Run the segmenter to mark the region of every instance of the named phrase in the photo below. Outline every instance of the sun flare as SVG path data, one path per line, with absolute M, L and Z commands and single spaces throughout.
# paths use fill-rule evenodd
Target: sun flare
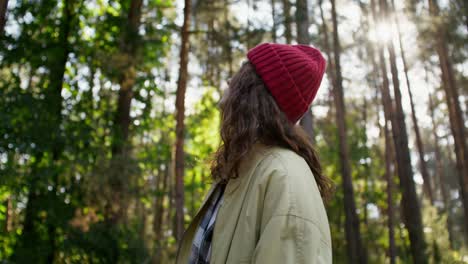
M 394 33 L 394 29 L 392 24 L 387 22 L 378 22 L 375 26 L 375 27 L 370 30 L 368 34 L 368 38 L 373 42 L 378 43 L 388 43 L 393 40 L 395 36 Z

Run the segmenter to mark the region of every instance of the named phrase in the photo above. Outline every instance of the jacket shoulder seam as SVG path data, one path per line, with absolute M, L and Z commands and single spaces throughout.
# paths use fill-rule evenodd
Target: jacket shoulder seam
M 266 150 L 262 155 L 258 163 L 259 165 L 263 162 L 265 162 L 273 157 L 278 158 L 278 159 L 281 164 L 280 169 L 281 167 L 283 173 L 287 173 L 288 171 L 286 166 L 282 157 L 276 153 L 275 149 L 268 149 L 270 150 Z
M 322 230 L 321 229 L 317 222 L 309 218 L 301 216 L 296 214 L 292 214 L 288 213 L 289 214 L 276 214 L 271 217 L 270 220 L 276 217 L 294 217 L 300 220 L 311 223 L 312 225 L 316 227 L 319 232 L 320 232 L 321 236 L 325 238 L 326 237 Z
M 271 217 L 271 218 L 278 217 L 294 217 L 304 221 L 309 222 L 316 226 L 318 229 L 319 227 L 316 221 L 312 220 L 312 219 L 295 214 L 287 213 L 289 214 L 276 214 Z
M 281 164 L 281 167 L 285 173 L 288 173 L 289 171 L 288 165 L 287 167 L 285 160 L 285 159 L 286 158 L 276 151 L 272 150 L 270 154 L 272 156 L 276 157 Z M 286 151 L 284 150 L 291 152 L 295 155 L 299 156 L 300 157 L 297 153 L 292 150 L 286 149 L 285 150 L 281 149 L 281 151 Z

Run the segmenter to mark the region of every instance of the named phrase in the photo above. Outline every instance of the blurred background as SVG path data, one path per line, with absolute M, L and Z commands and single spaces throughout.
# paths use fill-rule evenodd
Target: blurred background
M 0 0 L 0 263 L 173 263 L 179 240 L 210 186 L 210 159 L 220 142 L 218 100 L 227 86 L 226 82 L 246 59 L 246 51 L 261 42 L 295 43 L 310 44 L 321 49 L 328 61 L 327 73 L 310 111 L 301 123 L 316 147 L 326 173 L 336 184 L 336 195 L 326 204 L 333 238 L 334 263 L 468 263 L 468 149 L 467 145 L 468 71 L 468 2 L 461 0 L 146 0 Z

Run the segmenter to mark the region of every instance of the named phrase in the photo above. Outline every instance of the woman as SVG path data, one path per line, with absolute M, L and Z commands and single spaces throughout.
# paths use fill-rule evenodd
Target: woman
M 222 116 L 221 133 L 222 143 L 215 156 L 211 171 L 214 183 L 200 209 L 187 229 L 179 246 L 176 263 L 210 263 L 214 264 L 235 263 L 283 264 L 314 263 L 332 263 L 331 242 L 328 220 L 322 199 L 331 194 L 331 181 L 323 175 L 318 158 L 305 132 L 296 123 L 306 113 L 318 90 L 326 67 L 326 62 L 318 49 L 304 45 L 288 45 L 265 43 L 252 48 L 247 54 L 248 60 L 233 77 L 220 103 Z

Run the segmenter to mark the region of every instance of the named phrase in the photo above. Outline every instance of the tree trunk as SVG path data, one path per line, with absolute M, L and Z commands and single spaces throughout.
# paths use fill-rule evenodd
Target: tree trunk
M 394 217 L 393 194 L 393 171 L 391 167 L 392 162 L 391 153 L 392 153 L 391 140 L 388 125 L 389 120 L 385 120 L 384 132 L 385 134 L 385 178 L 387 185 L 386 184 L 387 200 L 387 209 L 388 223 L 387 221 L 389 236 L 389 252 L 388 252 L 390 260 L 390 264 L 395 264 L 396 258 L 395 231 L 394 233 Z
M 152 264 L 157 264 L 161 263 L 161 255 L 163 248 L 163 242 L 164 242 L 162 234 L 163 234 L 163 220 L 165 210 L 164 205 L 164 197 L 166 196 L 166 192 L 168 184 L 169 172 L 169 167 L 167 163 L 162 174 L 158 172 L 158 180 L 156 186 L 157 192 L 161 195 L 156 198 L 155 204 L 155 208 L 153 224 L 153 231 L 155 235 L 155 253 L 152 260 Z M 170 201 L 168 201 L 168 209 L 170 209 Z M 160 185 L 162 181 L 162 186 Z
M 392 78 L 394 88 L 395 104 L 394 109 L 392 109 L 388 82 L 383 86 L 387 104 L 386 110 L 391 112 L 390 118 L 392 125 L 392 131 L 396 154 L 398 175 L 400 180 L 400 188 L 402 192 L 402 196 L 403 216 L 406 227 L 408 231 L 411 244 L 411 253 L 413 257 L 413 262 L 423 264 L 429 262 L 425 252 L 426 246 L 424 237 L 420 207 L 417 197 L 411 164 L 410 154 L 408 146 L 408 138 L 407 134 L 404 114 L 401 101 L 401 95 L 399 86 L 398 71 L 396 64 L 396 59 L 393 44 L 390 42 L 387 47 L 389 54 Z M 387 72 L 385 68 L 385 60 L 382 48 L 379 55 L 382 67 L 382 75 L 386 76 Z M 387 4 L 386 0 L 381 0 L 381 10 L 383 11 L 380 17 L 387 17 Z
M 447 228 L 449 236 L 450 248 L 454 249 L 454 243 L 453 222 L 453 218 L 451 210 L 451 204 L 447 190 L 445 176 L 442 165 L 442 158 L 440 150 L 439 142 L 439 138 L 436 131 L 436 124 L 434 112 L 435 112 L 435 107 L 432 99 L 432 95 L 429 95 L 429 106 L 430 114 L 432 122 L 432 133 L 434 138 L 434 142 L 436 167 L 436 172 L 438 179 L 442 200 L 444 205 L 443 209 L 447 216 Z
M 341 49 L 339 41 L 337 17 L 336 11 L 335 0 L 331 0 L 332 8 L 333 32 L 333 43 L 336 78 L 336 85 L 334 88 L 334 99 L 336 110 L 336 119 L 338 128 L 339 142 L 339 156 L 340 154 L 342 180 L 343 184 L 345 215 L 345 226 L 347 245 L 347 251 L 350 263 L 367 263 L 367 258 L 366 253 L 362 245 L 360 233 L 359 219 L 357 215 L 352 182 L 352 177 L 349 159 L 349 153 L 346 134 L 345 110 L 340 61 L 340 57 Z
M 246 0 L 247 2 L 247 19 L 246 36 L 246 42 L 247 50 L 250 50 L 253 46 L 254 45 L 251 40 L 251 34 L 250 28 L 251 24 L 250 17 L 249 13 L 251 8 L 251 0 Z
M 114 133 L 115 133 L 112 146 L 112 155 L 119 155 L 123 154 L 128 137 L 130 122 L 130 113 L 131 101 L 133 97 L 133 87 L 136 77 L 136 60 L 135 56 L 137 51 L 138 28 L 140 23 L 142 4 L 142 0 L 131 0 L 130 9 L 127 18 L 126 26 L 123 31 L 123 35 L 120 41 L 120 51 L 125 58 L 127 59 L 126 64 L 121 71 L 119 78 L 119 83 L 120 87 L 117 108 L 114 123 L 116 126 Z
M 64 139 L 61 132 L 62 114 L 62 96 L 61 94 L 68 56 L 70 51 L 69 37 L 71 33 L 71 25 L 74 14 L 74 1 L 64 1 L 62 9 L 63 13 L 59 29 L 58 44 L 59 53 L 55 60 L 52 60 L 49 66 L 50 73 L 49 77 L 50 85 L 45 92 L 46 96 L 46 101 L 50 103 L 50 107 L 49 120 L 52 132 L 49 139 L 50 143 L 48 151 L 51 155 L 52 161 L 52 168 L 43 168 L 38 164 L 32 171 L 29 186 L 28 200 L 26 206 L 23 233 L 20 240 L 20 245 L 25 248 L 37 246 L 37 244 L 32 245 L 31 243 L 39 243 L 35 240 L 37 233 L 35 222 L 37 215 L 37 206 L 36 201 L 39 197 L 51 200 L 60 203 L 55 195 L 55 192 L 48 192 L 44 195 L 38 187 L 39 183 L 38 175 L 40 174 L 39 170 L 45 169 L 51 172 L 51 176 L 52 186 L 55 191 L 58 186 L 59 170 L 56 166 L 61 157 L 64 147 Z M 57 227 L 54 218 L 60 213 L 54 211 L 56 207 L 53 206 L 46 208 L 48 216 L 46 226 L 48 241 L 48 252 L 42 252 L 41 256 L 18 256 L 21 258 L 38 259 L 44 255 L 48 263 L 53 263 L 55 259 L 57 247 L 56 242 L 56 231 Z M 37 155 L 40 160 L 45 156 L 41 153 Z M 44 197 L 46 194 L 53 197 Z
M 322 5 L 323 1 L 319 0 L 319 8 L 322 22 L 323 40 L 324 41 L 323 45 L 327 58 L 327 63 L 328 65 L 326 71 L 327 71 L 327 75 L 329 78 L 330 85 L 328 98 L 332 98 L 333 96 L 333 89 L 334 88 L 331 88 L 336 86 L 336 79 L 334 69 L 335 69 L 334 64 L 332 57 L 330 45 L 329 41 L 329 37 L 328 33 L 329 33 L 326 21 L 324 17 L 324 14 Z M 328 100 L 328 104 L 330 109 L 334 108 L 333 107 L 333 100 Z
M 416 139 L 416 143 L 419 156 L 420 164 L 420 170 L 423 180 L 423 186 L 424 192 L 429 200 L 431 205 L 434 205 L 434 199 L 433 192 L 430 179 L 424 154 L 425 153 L 424 148 L 421 137 L 417 118 L 414 105 L 413 97 L 410 84 L 408 72 L 408 67 L 404 50 L 401 38 L 401 34 L 399 21 L 394 15 L 394 20 L 396 25 L 398 34 L 399 46 L 401 53 L 406 83 L 407 88 L 409 96 L 411 108 L 411 114 L 415 135 Z M 394 1 L 392 0 L 392 12 L 395 13 Z
M 272 19 L 273 23 L 272 28 L 272 42 L 275 43 L 276 43 L 277 39 L 277 28 L 276 15 L 275 4 L 275 0 L 271 0 L 270 4 L 271 4 Z
M 121 65 L 119 76 L 119 86 L 120 86 L 116 112 L 115 112 L 113 134 L 111 150 L 112 150 L 112 158 L 116 161 L 124 156 L 128 154 L 129 148 L 128 143 L 129 129 L 131 121 L 130 114 L 131 103 L 133 96 L 133 88 L 136 78 L 136 64 L 137 66 L 136 56 L 138 48 L 138 27 L 139 29 L 143 0 L 132 0 L 130 6 L 124 28 L 123 28 L 119 46 L 121 56 L 126 59 L 125 65 Z M 107 221 L 113 225 L 125 219 L 128 202 L 126 198 L 125 191 L 130 180 L 123 182 L 123 177 L 119 177 L 118 183 L 114 185 L 113 196 L 108 203 L 119 204 L 115 210 L 111 209 L 106 213 Z
M 4 28 L 6 23 L 7 15 L 8 0 L 0 0 L 0 36 L 3 36 L 4 34 Z
M 174 182 L 175 178 L 175 162 L 172 158 L 170 162 L 170 163 L 167 186 L 168 194 L 168 206 L 166 218 L 167 225 L 167 229 L 172 231 L 174 238 L 176 238 L 177 232 L 175 222 L 175 213 L 174 211 L 176 210 L 175 205 L 174 196 L 175 190 L 175 186 Z
M 389 112 L 384 110 L 384 121 L 385 119 L 383 130 L 380 124 L 377 115 L 377 125 L 381 134 L 383 131 L 385 142 L 385 148 L 383 158 L 385 161 L 385 168 L 384 177 L 386 184 L 387 219 L 388 237 L 389 248 L 388 249 L 388 256 L 390 260 L 390 264 L 395 264 L 397 253 L 395 239 L 395 210 L 393 200 L 394 181 L 393 180 L 394 170 L 392 165 L 394 164 L 393 157 L 394 150 L 392 147 L 392 139 L 391 139 L 388 125 L 390 121 Z M 378 84 L 379 72 L 380 71 L 379 66 L 376 60 L 374 47 L 368 42 L 366 42 L 366 48 L 369 58 L 371 61 L 373 72 L 373 77 L 371 85 L 375 85 L 376 90 L 375 101 L 378 101 L 379 93 L 383 106 L 387 104 L 384 99 L 388 99 L 383 96 L 381 87 L 383 85 L 388 85 L 388 79 L 386 75 L 383 76 L 384 84 L 380 85 Z M 361 10 L 365 13 L 366 25 L 370 28 L 370 18 L 367 10 L 361 6 Z M 376 112 L 380 113 L 380 107 L 378 103 L 376 106 Z M 382 71 L 386 72 L 386 69 Z
M 13 210 L 11 200 L 11 196 L 9 196 L 5 202 L 5 206 L 6 210 L 5 215 L 5 219 L 4 234 L 8 234 L 11 231 L 12 227 L 12 220 Z
M 442 86 L 444 90 L 447 105 L 449 112 L 449 118 L 454 139 L 457 169 L 460 187 L 461 199 L 463 204 L 465 219 L 468 219 L 468 154 L 465 131 L 465 125 L 462 111 L 460 106 L 458 90 L 456 83 L 451 60 L 449 56 L 448 46 L 446 40 L 447 31 L 445 30 L 443 24 L 437 28 L 437 32 L 435 37 L 435 46 L 439 59 L 442 76 Z M 439 17 L 439 9 L 437 0 L 428 0 L 430 14 L 434 17 Z M 464 221 L 465 229 L 465 239 L 468 240 L 468 221 Z
M 307 0 L 296 0 L 296 13 L 295 15 L 297 31 L 297 42 L 300 44 L 304 44 L 309 45 L 310 43 L 310 38 L 308 30 L 309 26 L 310 26 L 308 14 L 308 5 Z
M 308 30 L 310 24 L 309 23 L 308 11 L 307 0 L 296 0 L 296 18 L 297 36 L 297 40 L 298 44 L 303 44 L 310 45 L 310 38 Z M 305 114 L 300 121 L 301 126 L 303 127 L 313 144 L 315 142 L 314 138 L 313 117 L 313 113 L 310 106 L 308 110 Z
M 191 193 L 190 210 L 190 214 L 193 220 L 193 218 L 196 212 L 195 202 L 197 190 L 195 187 L 196 179 L 196 174 L 195 171 L 192 175 L 191 180 Z
M 368 226 L 368 210 L 367 208 L 369 200 L 369 189 L 372 189 L 372 184 L 369 188 L 370 174 L 371 176 L 370 167 L 367 161 L 365 163 L 361 165 L 365 168 L 364 171 L 364 186 L 363 203 L 362 208 L 364 216 L 362 217 L 364 218 L 363 222 L 365 226 Z M 362 98 L 363 99 L 362 114 L 362 121 L 361 125 L 364 129 L 364 136 L 363 145 L 366 146 L 368 145 L 367 130 L 367 124 L 368 120 L 367 115 L 367 99 L 364 95 Z
M 290 44 L 292 41 L 292 33 L 291 26 L 292 20 L 290 12 L 291 12 L 291 5 L 290 0 L 282 0 L 283 8 L 283 16 L 284 14 L 283 20 L 285 29 L 284 34 L 285 39 L 287 44 Z
M 38 219 L 39 203 L 38 199 L 40 195 L 37 192 L 39 169 L 39 165 L 42 161 L 44 152 L 39 152 L 35 157 L 34 161 L 31 165 L 30 179 L 28 181 L 28 187 L 27 202 L 24 211 L 24 218 L 21 237 L 19 237 L 17 244 L 16 242 L 14 253 L 12 257 L 13 263 L 28 263 L 32 260 L 45 262 L 43 258 L 39 258 L 39 252 L 36 250 L 31 250 L 41 242 L 39 238 L 40 236 L 36 228 L 35 224 Z
M 232 77 L 234 73 L 233 64 L 233 53 L 230 41 L 231 39 L 232 26 L 229 20 L 229 0 L 224 0 L 224 10 L 223 14 L 224 18 L 224 22 L 226 30 L 226 36 L 225 43 L 224 48 L 225 46 L 225 52 L 227 55 L 227 61 L 229 69 L 228 73 L 230 78 Z M 218 73 L 220 72 L 218 69 Z
M 175 191 L 176 213 L 176 237 L 177 241 L 181 241 L 184 230 L 184 187 L 183 183 L 184 177 L 184 131 L 185 96 L 188 76 L 188 65 L 189 43 L 189 30 L 190 24 L 191 4 L 191 0 L 185 0 L 184 15 L 184 21 L 181 30 L 181 37 L 182 35 L 180 54 L 180 62 L 179 75 L 177 84 L 176 103 L 176 132 L 175 167 Z

